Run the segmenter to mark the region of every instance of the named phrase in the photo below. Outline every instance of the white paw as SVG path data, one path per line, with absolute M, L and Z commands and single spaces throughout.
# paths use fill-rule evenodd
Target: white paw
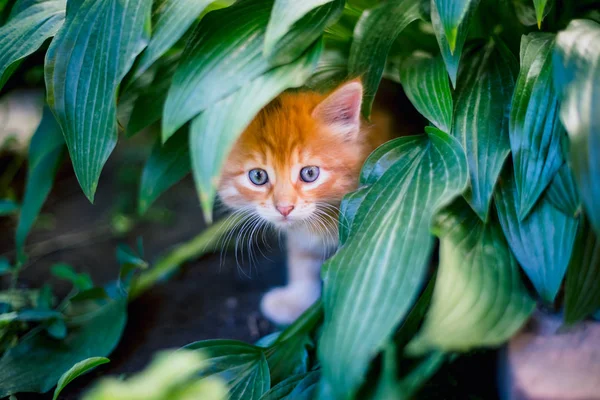
M 271 321 L 279 325 L 288 325 L 292 323 L 319 298 L 321 289 L 320 283 L 297 283 L 283 287 L 273 289 L 266 293 L 261 302 L 261 311 Z

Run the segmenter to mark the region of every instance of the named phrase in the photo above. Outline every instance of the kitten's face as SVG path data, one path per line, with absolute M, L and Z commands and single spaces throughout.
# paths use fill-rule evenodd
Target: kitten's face
M 327 97 L 313 93 L 284 94 L 261 112 L 239 138 L 225 163 L 218 193 L 226 205 L 234 209 L 244 209 L 281 228 L 287 228 L 305 222 L 332 215 L 344 195 L 356 188 L 360 169 L 366 155 L 360 128 L 360 107 L 363 87 L 357 82 L 349 82 Z

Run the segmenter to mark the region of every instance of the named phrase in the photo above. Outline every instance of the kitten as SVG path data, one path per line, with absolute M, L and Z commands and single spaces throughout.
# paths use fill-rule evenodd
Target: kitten
M 219 187 L 219 196 L 226 205 L 233 209 L 245 208 L 286 233 L 288 257 L 288 285 L 270 290 L 262 299 L 261 310 L 266 317 L 279 324 L 289 324 L 318 299 L 321 291 L 320 268 L 324 260 L 335 252 L 338 242 L 338 228 L 337 224 L 339 205 L 344 195 L 357 189 L 360 170 L 367 156 L 379 145 L 389 139 L 389 121 L 371 124 L 361 120 L 362 85 L 360 81 L 354 80 L 342 85 L 328 95 L 311 92 L 284 93 L 261 111 L 238 139 L 226 161 Z

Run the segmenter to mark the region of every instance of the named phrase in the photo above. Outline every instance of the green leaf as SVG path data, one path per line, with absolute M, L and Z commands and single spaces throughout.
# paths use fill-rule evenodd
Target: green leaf
M 217 374 L 226 380 L 229 390 L 229 400 L 257 400 L 270 389 L 269 367 L 262 348 L 233 340 L 209 340 L 192 343 L 184 347 L 188 350 L 200 350 L 206 357 L 210 366 L 201 372 L 199 376 L 206 377 Z
M 564 213 L 570 216 L 575 216 L 579 213 L 580 207 L 580 199 L 572 172 L 567 163 L 565 163 L 560 169 L 549 186 L 547 192 L 547 198 L 553 205 Z
M 159 0 L 154 3 L 152 13 L 152 36 L 147 47 L 140 56 L 133 75 L 133 79 L 138 78 L 142 74 L 156 61 L 172 47 L 179 40 L 194 23 L 201 14 L 213 0 Z
M 363 379 L 370 361 L 379 351 L 405 317 L 419 294 L 428 265 L 434 242 L 430 232 L 431 219 L 437 209 L 446 204 L 463 191 L 467 183 L 467 168 L 466 159 L 458 141 L 437 129 L 429 127 L 426 135 L 399 138 L 391 142 L 399 149 L 395 153 L 396 160 L 371 186 L 353 220 L 350 234 L 345 243 L 332 258 L 327 261 L 322 272 L 324 283 L 323 299 L 325 320 L 318 350 L 323 376 L 323 389 L 334 397 L 345 398 L 354 394 Z M 364 177 L 373 174 L 361 173 L 361 184 L 366 184 Z M 384 153 L 380 158 L 384 162 L 389 162 Z
M 502 44 L 490 41 L 483 48 L 475 49 L 465 58 L 464 73 L 460 75 L 456 97 L 453 133 L 462 144 L 468 159 L 470 180 L 470 188 L 464 196 L 483 222 L 487 220 L 493 190 L 505 160 L 510 151 L 509 134 L 509 111 L 515 76 L 516 64 L 512 56 Z
M 213 203 L 217 185 L 223 163 L 235 141 L 238 137 L 261 109 L 284 90 L 288 88 L 301 86 L 308 78 L 315 67 L 322 49 L 322 42 L 318 42 L 302 57 L 293 63 L 276 68 L 257 78 L 229 96 L 211 106 L 191 122 L 190 145 L 192 160 L 192 168 L 197 190 L 200 197 L 205 219 L 211 220 Z
M 309 335 L 305 334 L 299 334 L 282 341 L 276 341 L 275 344 L 265 350 L 265 354 L 269 367 L 271 378 L 271 384 L 275 385 L 290 376 L 307 372 L 308 368 L 308 349 L 314 346 Z
M 535 6 L 531 0 L 512 0 L 512 4 L 514 8 L 517 17 L 520 23 L 526 26 L 538 25 L 538 28 L 542 27 L 538 23 L 538 17 Z M 547 3 L 544 9 L 540 22 L 546 17 L 552 8 L 553 2 L 548 2 L 544 0 Z
M 546 10 L 546 5 L 548 0 L 533 0 L 534 6 L 535 7 L 537 24 L 538 28 L 541 29 L 541 24 L 543 19 L 547 13 Z
M 565 131 L 559 119 L 559 104 L 554 89 L 552 77 L 552 51 L 554 46 L 555 34 L 532 33 L 521 38 L 521 67 L 515 87 L 510 114 L 509 134 L 519 201 L 518 211 L 521 220 L 526 216 L 554 177 L 564 161 L 562 154 L 561 144 Z
M 231 94 L 244 85 L 263 74 L 271 68 L 267 60 L 262 54 L 264 36 L 273 0 L 243 0 L 230 7 L 212 12 L 202 19 L 190 38 L 187 44 L 169 90 L 163 112 L 162 127 L 162 138 L 164 142 L 186 122 L 208 108 L 212 108 L 218 101 Z
M 4 85 L 23 59 L 40 48 L 47 39 L 55 35 L 64 22 L 65 14 L 66 0 L 18 0 L 13 7 L 11 17 L 7 23 L 0 27 L 0 91 Z
M 12 266 L 9 261 L 6 257 L 0 257 L 0 276 L 11 272 L 13 267 Z M 0 293 L 0 303 L 5 303 L 1 297 L 2 293 L 1 291 Z
M 345 0 L 307 0 L 303 1 L 289 0 L 276 0 L 269 19 L 265 36 L 263 52 L 272 64 L 277 65 L 288 63 L 298 58 L 316 40 L 321 36 L 325 28 L 335 22 L 340 16 L 344 8 Z
M 66 280 L 72 283 L 75 288 L 81 291 L 84 291 L 93 288 L 93 283 L 91 278 L 89 274 L 83 273 L 78 273 L 74 270 L 72 266 L 64 263 L 59 263 L 51 266 L 51 271 L 52 275 L 58 278 Z
M 290 395 L 298 385 L 307 375 L 311 374 L 315 374 L 315 371 L 306 373 L 297 375 L 293 375 L 289 377 L 281 382 L 275 385 L 267 392 L 259 400 L 288 400 Z
M 479 0 L 431 0 L 431 19 L 435 35 L 449 75 L 453 86 L 456 87 L 456 82 L 464 44 L 466 40 L 471 20 L 478 6 Z M 461 20 L 453 20 L 450 10 L 454 7 L 465 7 L 465 11 Z M 446 23 L 450 23 L 451 29 L 449 38 L 446 28 Z
M 46 331 L 52 338 L 56 339 L 61 340 L 65 338 L 67 334 L 67 328 L 64 319 L 54 319 L 46 329 Z
M 0 216 L 5 216 L 15 214 L 19 209 L 19 205 L 15 201 L 8 199 L 0 199 Z
M 580 224 L 579 229 L 572 256 L 567 273 L 565 287 L 565 324 L 574 324 L 600 309 L 600 241 L 585 217 L 583 220 Z
M 36 322 L 49 320 L 57 318 L 61 318 L 64 316 L 59 312 L 51 310 L 34 309 L 29 310 L 22 310 L 18 312 L 12 312 L 8 313 L 0 314 L 0 322 L 15 321 L 23 321 Z
M 495 200 L 501 225 L 509 245 L 519 263 L 543 300 L 549 303 L 553 302 L 559 289 L 567 268 L 571 255 L 577 231 L 578 220 L 568 216 L 557 210 L 544 195 L 525 219 L 521 220 L 517 212 L 518 197 L 516 184 L 513 177 L 512 166 L 508 162 L 495 194 Z
M 452 95 L 443 60 L 440 56 L 433 58 L 423 55 L 415 54 L 401 65 L 401 70 L 400 77 L 404 91 L 411 102 L 420 113 L 439 129 L 449 134 L 452 126 L 453 105 Z
M 64 141 L 61 130 L 50 110 L 46 107 L 43 113 L 42 119 L 31 141 L 29 148 L 28 173 L 24 196 L 15 238 L 17 252 L 20 259 L 24 258 L 24 247 L 25 241 L 50 191 L 59 166 L 64 146 Z
M 600 233 L 600 114 L 596 111 L 600 109 L 600 24 L 589 20 L 575 20 L 570 22 L 566 30 L 559 32 L 556 41 L 554 62 L 553 66 L 556 85 L 561 98 L 560 118 L 570 137 L 570 160 L 584 208 L 596 233 Z
M 68 3 L 66 22 L 52 42 L 46 55 L 45 72 L 48 102 L 61 126 L 78 181 L 88 199 L 93 201 L 101 171 L 117 142 L 116 95 L 119 84 L 132 65 L 136 57 L 147 44 L 146 21 L 150 19 L 151 0 L 75 0 Z
M 97 306 L 86 314 L 73 318 L 69 321 L 70 331 L 62 345 L 56 345 L 60 343 L 40 332 L 23 338 L 16 347 L 12 348 L 5 353 L 0 360 L 0 398 L 19 392 L 32 392 L 45 393 L 55 386 L 62 375 L 77 362 L 92 356 L 106 356 L 111 353 L 121 337 L 126 321 L 126 298 L 118 298 L 109 301 L 102 305 Z
M 59 380 L 53 396 L 53 400 L 57 400 L 60 393 L 69 383 L 78 377 L 88 372 L 98 366 L 110 362 L 109 358 L 101 357 L 91 357 L 76 363 L 68 371 L 63 374 Z
M 528 295 L 521 281 L 519 268 L 498 225 L 491 221 L 484 225 L 464 200 L 459 199 L 437 216 L 435 229 L 436 235 L 440 237 L 440 263 L 430 308 L 427 314 L 422 328 L 418 335 L 409 345 L 408 349 L 411 353 L 422 354 L 432 350 L 451 351 L 465 351 L 478 347 L 498 346 L 510 338 L 526 321 L 536 305 Z
M 188 129 L 182 129 L 163 145 L 160 138 L 157 140 L 145 165 L 142 174 L 139 197 L 138 209 L 140 214 L 145 213 L 152 203 L 165 191 L 179 181 L 190 172 L 191 169 L 188 142 Z
M 364 87 L 363 104 L 362 111 L 364 115 L 368 117 L 371 111 L 372 103 L 382 77 L 388 54 L 392 45 L 400 33 L 412 22 L 420 18 L 419 2 L 415 0 L 396 0 L 382 3 L 375 7 L 363 12 L 354 30 L 354 35 L 351 47 L 348 67 L 350 77 L 361 77 Z

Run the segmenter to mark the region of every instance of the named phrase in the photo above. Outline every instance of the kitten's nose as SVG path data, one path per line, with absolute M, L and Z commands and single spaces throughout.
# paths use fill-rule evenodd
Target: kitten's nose
M 277 205 L 276 208 L 280 213 L 282 215 L 285 217 L 287 217 L 291 212 L 294 208 L 294 206 L 293 205 L 289 205 L 283 206 Z

